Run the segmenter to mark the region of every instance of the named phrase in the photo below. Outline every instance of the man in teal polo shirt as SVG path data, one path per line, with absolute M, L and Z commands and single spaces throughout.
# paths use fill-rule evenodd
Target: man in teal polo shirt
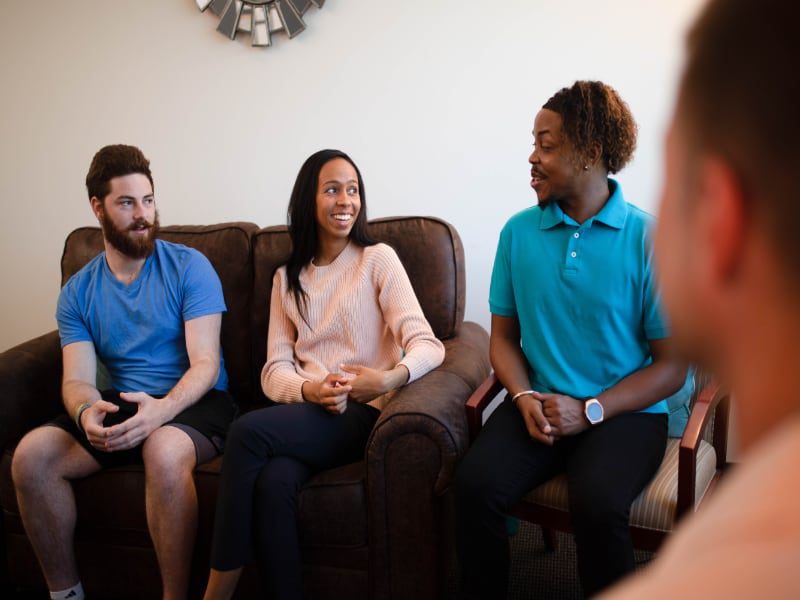
M 599 213 L 580 224 L 563 211 L 557 203 L 529 208 L 512 217 L 501 232 L 491 283 L 490 310 L 493 315 L 519 319 L 521 346 L 528 363 L 530 387 L 541 392 L 557 392 L 576 398 L 592 398 L 652 361 L 648 340 L 664 339 L 667 335 L 654 295 L 651 255 L 646 237 L 653 217 L 625 201 L 617 181 L 608 179 L 610 197 Z M 662 399 L 642 411 L 667 414 L 666 401 Z M 631 328 L 630 323 L 642 323 L 640 328 Z
M 465 596 L 481 598 L 504 598 L 508 588 L 508 545 L 504 514 L 530 490 L 559 473 L 566 472 L 581 582 L 586 596 L 593 595 L 634 569 L 633 550 L 627 525 L 631 503 L 652 478 L 663 458 L 667 435 L 667 398 L 688 382 L 686 364 L 672 358 L 654 287 L 648 232 L 653 218 L 625 201 L 619 184 L 608 176 L 627 164 L 635 147 L 636 127 L 628 108 L 613 89 L 599 82 L 580 82 L 555 94 L 538 114 L 534 126 L 535 149 L 530 158 L 532 182 L 540 203 L 513 216 L 501 232 L 491 283 L 490 308 L 492 313 L 491 358 L 494 370 L 510 394 L 494 412 L 460 466 L 456 478 L 460 525 L 459 542 Z

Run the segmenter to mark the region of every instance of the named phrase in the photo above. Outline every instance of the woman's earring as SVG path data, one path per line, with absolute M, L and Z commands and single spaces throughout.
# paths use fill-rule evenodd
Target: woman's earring
M 584 165 L 583 169 L 584 171 L 588 171 L 589 170 L 589 166 L 588 165 Z

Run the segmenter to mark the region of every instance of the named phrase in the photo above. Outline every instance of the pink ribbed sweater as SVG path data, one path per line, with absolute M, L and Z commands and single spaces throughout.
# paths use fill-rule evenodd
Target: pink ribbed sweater
M 273 279 L 268 336 L 267 360 L 261 375 L 263 393 L 276 402 L 303 402 L 301 387 L 305 380 L 319 381 L 331 372 L 341 373 L 339 364 L 354 364 L 384 370 L 403 364 L 409 371 L 410 383 L 443 363 L 444 347 L 434 335 L 422 311 L 406 273 L 394 250 L 384 243 L 363 248 L 351 242 L 331 264 L 321 267 L 310 264 L 301 271 L 300 280 L 308 298 L 305 314 L 308 324 L 301 318 L 293 294 L 289 292 L 285 266 L 278 269 Z M 386 396 L 370 401 L 371 405 L 382 408 Z

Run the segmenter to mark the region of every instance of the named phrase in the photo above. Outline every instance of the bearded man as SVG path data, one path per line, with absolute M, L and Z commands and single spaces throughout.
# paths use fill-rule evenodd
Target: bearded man
M 208 260 L 194 249 L 157 239 L 159 226 L 149 162 L 138 148 L 121 144 L 103 147 L 93 158 L 86 180 L 91 207 L 102 228 L 105 250 L 67 281 L 58 298 L 57 317 L 63 357 L 62 398 L 67 413 L 28 433 L 15 451 L 12 470 L 21 516 L 53 598 L 83 598 L 73 546 L 76 512 L 71 480 L 87 477 L 106 467 L 143 463 L 146 476 L 146 515 L 163 580 L 164 598 L 186 597 L 197 516 L 197 500 L 192 473 L 195 466 L 221 453 L 226 432 L 238 409 L 227 391 L 227 377 L 220 351 L 221 313 L 226 310 L 220 280 Z M 98 359 L 110 375 L 110 388 L 98 390 L 96 376 Z

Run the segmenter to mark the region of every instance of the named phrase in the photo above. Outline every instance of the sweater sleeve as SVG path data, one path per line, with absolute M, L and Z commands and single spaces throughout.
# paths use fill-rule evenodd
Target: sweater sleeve
M 378 290 L 378 300 L 387 323 L 393 335 L 404 351 L 404 356 L 398 364 L 404 365 L 409 371 L 409 383 L 421 377 L 441 364 L 444 359 L 444 346 L 435 336 L 422 310 L 406 272 L 395 251 L 390 246 L 380 245 L 375 273 Z
M 282 269 L 279 269 L 274 276 L 271 297 L 267 347 L 267 359 L 261 374 L 262 389 L 267 397 L 276 402 L 284 403 L 303 402 L 302 386 L 306 379 L 299 375 L 296 370 L 294 349 L 297 336 L 297 329 L 287 314 L 282 300 L 288 292 L 285 279 L 282 275 Z

